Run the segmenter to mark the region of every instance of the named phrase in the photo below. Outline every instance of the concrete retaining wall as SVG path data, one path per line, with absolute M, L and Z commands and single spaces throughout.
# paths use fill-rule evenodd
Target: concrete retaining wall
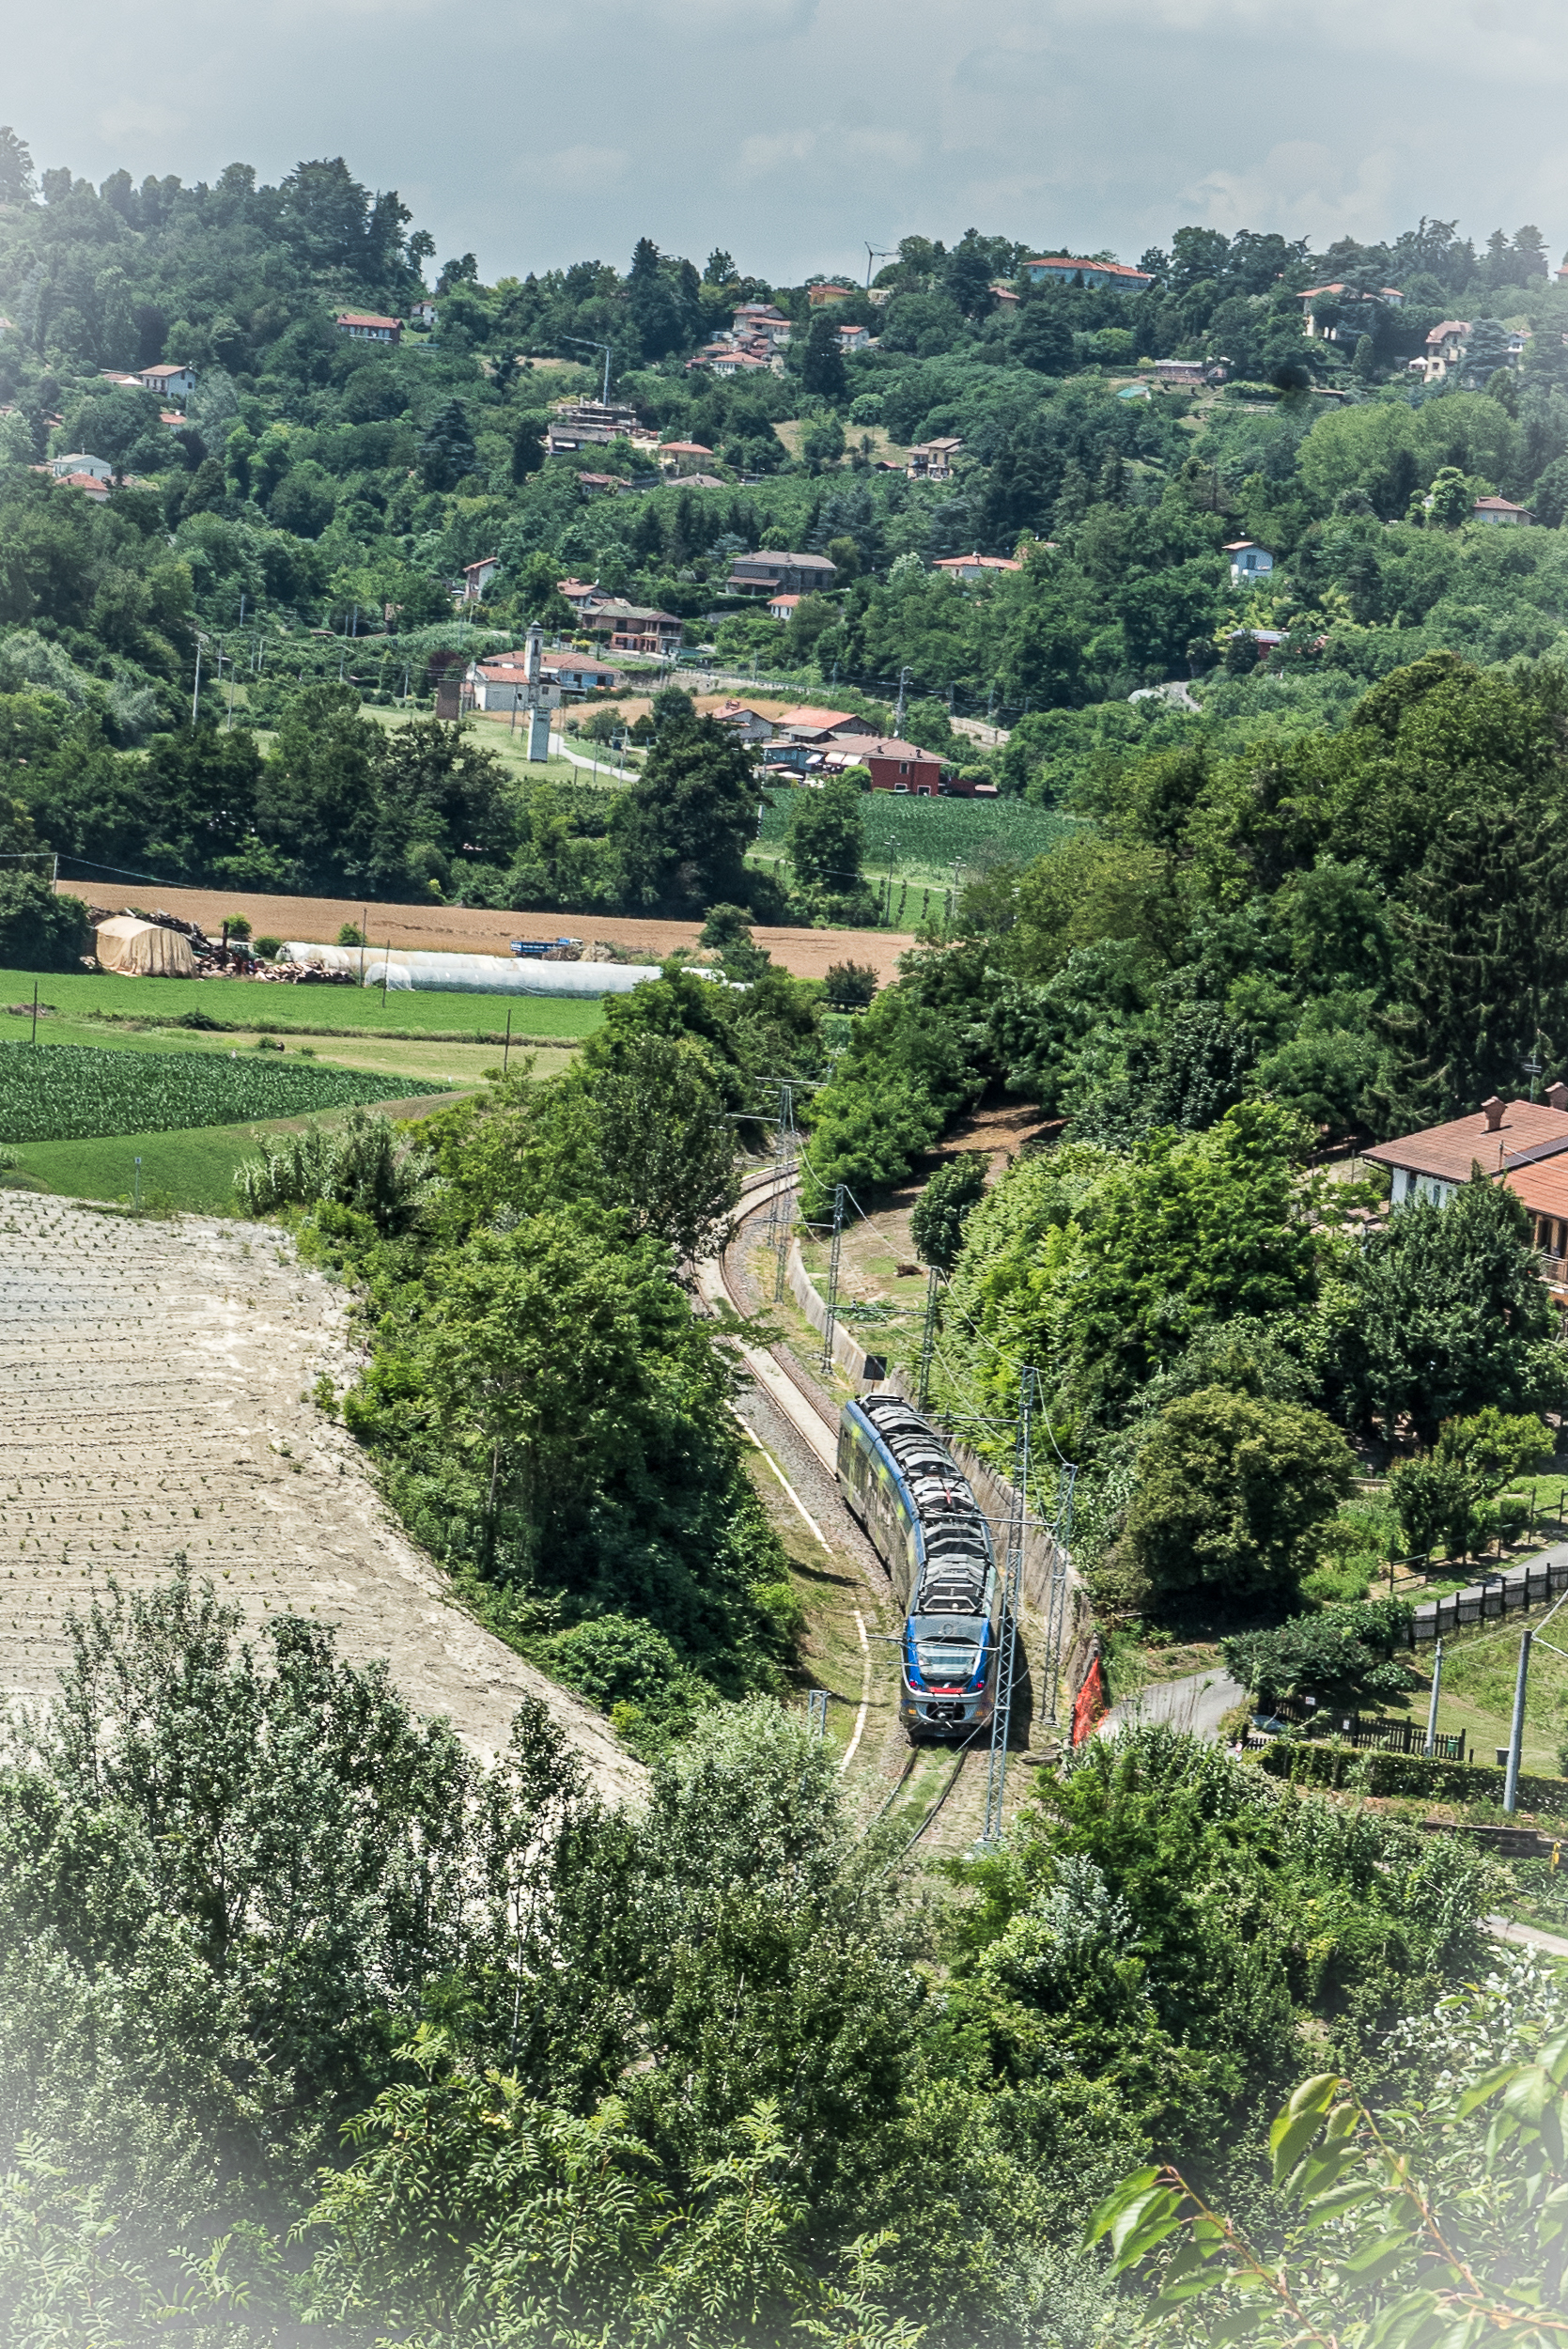
M 798 1238 L 791 1238 L 785 1277 L 797 1305 L 815 1330 L 821 1335 L 827 1328 L 827 1304 L 804 1266 Z M 842 1322 L 835 1322 L 832 1358 L 851 1382 L 862 1385 L 870 1381 L 881 1384 L 881 1357 L 870 1356 Z

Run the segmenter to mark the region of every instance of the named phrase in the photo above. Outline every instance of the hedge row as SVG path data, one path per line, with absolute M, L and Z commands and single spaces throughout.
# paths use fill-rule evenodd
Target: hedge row
M 1331 1742 L 1311 1743 L 1281 1739 L 1265 1748 L 1259 1758 L 1262 1768 L 1296 1785 L 1340 1787 L 1352 1783 L 1372 1795 L 1400 1797 L 1426 1796 L 1459 1803 L 1501 1802 L 1506 1773 L 1496 1766 L 1452 1763 L 1375 1750 L 1357 1750 Z M 1520 1775 L 1517 1791 L 1519 1808 L 1557 1815 L 1568 1814 L 1568 1779 Z

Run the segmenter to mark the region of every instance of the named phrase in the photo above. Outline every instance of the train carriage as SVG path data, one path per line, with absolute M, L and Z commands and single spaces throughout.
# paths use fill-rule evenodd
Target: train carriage
M 935 1431 L 899 1395 L 874 1393 L 842 1408 L 837 1458 L 838 1482 L 888 1571 L 903 1614 L 900 1719 L 911 1743 L 969 1735 L 991 1720 L 1000 1623 L 1000 1590 L 989 1528 L 968 1482 Z

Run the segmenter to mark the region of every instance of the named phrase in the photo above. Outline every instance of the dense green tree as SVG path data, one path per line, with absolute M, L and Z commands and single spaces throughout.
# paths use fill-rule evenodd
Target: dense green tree
M 323 684 L 300 694 L 287 708 L 262 770 L 256 794 L 257 832 L 311 883 L 335 894 L 359 882 L 372 849 L 382 733 L 360 713 L 358 693 L 350 689 Z
M 743 859 L 756 826 L 757 787 L 753 754 L 733 732 L 712 720 L 672 710 L 662 723 L 636 782 L 629 787 L 615 810 L 613 834 L 626 869 L 628 894 L 633 901 L 702 911 L 716 902 L 745 904 L 753 893 Z
M 1356 1261 L 1350 1288 L 1355 1310 L 1343 1341 L 1344 1374 L 1354 1408 L 1366 1423 L 1377 1420 L 1389 1438 L 1403 1418 L 1428 1445 L 1436 1441 L 1440 1423 L 1492 1407 L 1508 1413 L 1532 1413 L 1558 1406 L 1566 1390 L 1554 1309 L 1539 1278 L 1523 1205 L 1479 1169 L 1444 1207 L 1421 1199 L 1398 1208 Z
M 671 1246 L 681 1260 L 710 1253 L 719 1243 L 740 1191 L 735 1159 L 735 1129 L 723 1110 L 723 1096 L 707 1054 L 696 1040 L 649 1034 L 590 1080 L 600 1132 L 599 1146 L 605 1179 L 635 1236 L 651 1235 Z
M 847 381 L 842 349 L 838 336 L 839 319 L 834 305 L 824 305 L 813 314 L 801 359 L 801 382 L 803 391 L 828 400 L 842 400 L 847 393 Z
M 46 878 L 34 869 L 13 867 L 0 874 L 0 960 L 12 969 L 41 972 L 70 970 L 78 966 L 81 957 L 92 950 L 92 934 L 85 903 L 75 895 L 55 894 Z
M 1412 1610 L 1405 1601 L 1388 1600 L 1341 1607 L 1291 1618 L 1278 1627 L 1234 1634 L 1220 1643 L 1226 1668 L 1264 1710 L 1271 1711 L 1278 1698 L 1311 1698 L 1328 1707 L 1352 1710 L 1400 1699 L 1418 1684 L 1405 1658 L 1411 1634 Z
M 427 489 L 439 491 L 454 490 L 464 476 L 477 470 L 477 459 L 472 428 L 460 400 L 449 399 L 436 412 L 419 438 L 418 454 L 421 474 Z
M 1013 351 L 1023 366 L 1042 375 L 1063 375 L 1070 369 L 1073 354 L 1072 330 L 1055 302 L 1048 298 L 1035 301 L 1021 309 L 1013 335 Z
M 1341 1433 L 1318 1412 L 1295 1405 L 1275 1403 L 1215 1387 L 1180 1398 L 1166 1408 L 1139 1449 L 1137 1493 L 1127 1516 L 1125 1538 L 1130 1557 L 1159 1608 L 1196 1599 L 1223 1607 L 1292 1597 L 1315 1556 L 1314 1538 L 1352 1486 L 1355 1461 Z
M 862 863 L 864 850 L 863 793 L 850 774 L 832 775 L 818 787 L 801 788 L 790 796 L 788 840 L 795 889 L 829 900 L 854 901 L 862 891 Z
M 910 1230 L 915 1248 L 924 1261 L 950 1274 L 962 1248 L 963 1228 L 968 1214 L 984 1194 L 989 1163 L 984 1152 L 965 1152 L 936 1170 L 923 1189 L 912 1213 Z

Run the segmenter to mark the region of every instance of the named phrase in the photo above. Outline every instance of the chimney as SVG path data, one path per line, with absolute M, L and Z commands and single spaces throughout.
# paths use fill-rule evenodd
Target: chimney
M 1488 1131 L 1495 1132 L 1500 1128 L 1504 1112 L 1504 1102 L 1495 1095 L 1483 1101 L 1482 1107 Z
M 1559 1112 L 1568 1112 L 1568 1085 L 1560 1080 L 1546 1088 L 1545 1098 L 1547 1105 Z

